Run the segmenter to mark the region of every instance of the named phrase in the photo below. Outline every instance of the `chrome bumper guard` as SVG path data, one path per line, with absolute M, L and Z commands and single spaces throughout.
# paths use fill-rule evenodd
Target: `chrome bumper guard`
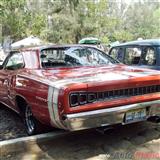
M 87 129 L 91 128 L 95 128 L 99 127 L 112 125 L 117 124 L 128 124 L 124 122 L 124 120 L 125 116 L 128 111 L 132 111 L 138 109 L 146 109 L 147 116 L 142 120 L 146 120 L 151 117 L 156 116 L 160 116 L 160 100 L 156 100 L 154 101 L 146 102 L 128 105 L 111 108 L 102 109 L 98 110 L 89 111 L 65 115 L 65 118 L 64 123 L 68 130 L 72 131 L 77 130 Z M 132 122 L 133 123 L 136 121 Z

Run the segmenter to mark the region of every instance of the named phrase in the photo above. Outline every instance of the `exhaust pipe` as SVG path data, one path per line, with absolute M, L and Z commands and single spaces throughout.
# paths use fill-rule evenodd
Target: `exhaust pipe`
M 108 130 L 111 130 L 115 128 L 111 127 L 98 127 L 100 128 L 96 128 L 96 131 L 99 133 L 104 135 Z
M 96 128 L 95 130 L 99 133 L 104 135 L 108 132 L 106 131 L 112 130 L 120 126 L 121 126 L 121 124 L 107 125 L 106 126 L 102 124 L 101 127 Z

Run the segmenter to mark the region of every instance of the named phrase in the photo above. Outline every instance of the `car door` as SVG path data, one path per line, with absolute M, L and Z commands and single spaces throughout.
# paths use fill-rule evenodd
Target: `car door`
M 14 107 L 12 108 L 15 109 L 14 102 L 14 94 L 15 96 L 14 89 L 14 81 L 17 74 L 20 69 L 24 68 L 24 63 L 22 54 L 19 52 L 15 52 L 17 53 L 12 53 L 7 59 L 2 70 L 1 71 L 1 76 L 0 80 L 1 86 L 0 86 L 2 90 L 0 97 L 1 95 L 1 101 L 10 107 Z

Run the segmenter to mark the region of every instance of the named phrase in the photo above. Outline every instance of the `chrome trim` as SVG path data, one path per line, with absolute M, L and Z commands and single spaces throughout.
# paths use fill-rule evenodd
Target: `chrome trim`
M 111 125 L 116 124 L 125 124 L 124 121 L 125 113 L 136 109 L 141 109 L 146 108 L 147 110 L 147 116 L 145 120 L 152 116 L 160 116 L 160 100 L 154 100 L 156 101 L 145 102 L 134 104 L 133 104 L 122 106 L 112 108 L 108 108 L 104 109 L 90 111 L 84 112 L 79 113 L 69 114 L 64 115 L 65 118 L 64 123 L 67 126 L 68 130 L 72 130 L 70 131 L 77 130 L 86 129 L 90 128 L 94 128 L 98 127 Z

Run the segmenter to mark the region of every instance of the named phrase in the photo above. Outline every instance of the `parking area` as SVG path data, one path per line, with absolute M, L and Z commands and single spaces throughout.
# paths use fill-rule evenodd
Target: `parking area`
M 117 126 L 116 128 L 107 130 L 105 134 L 95 131 L 97 130 L 80 131 L 71 133 L 67 135 L 62 136 L 58 138 L 51 139 L 43 142 L 36 142 L 36 144 L 30 145 L 23 151 L 11 153 L 4 156 L 1 156 L 1 160 L 36 160 L 80 160 L 97 160 L 120 159 L 160 159 L 160 125 L 147 122 L 138 123 L 124 126 Z M 27 136 L 23 129 L 23 125 L 18 117 L 13 113 L 5 108 L 1 107 L 0 112 L 1 113 L 0 120 L 1 126 L 0 132 L 1 140 L 14 138 L 18 137 Z

